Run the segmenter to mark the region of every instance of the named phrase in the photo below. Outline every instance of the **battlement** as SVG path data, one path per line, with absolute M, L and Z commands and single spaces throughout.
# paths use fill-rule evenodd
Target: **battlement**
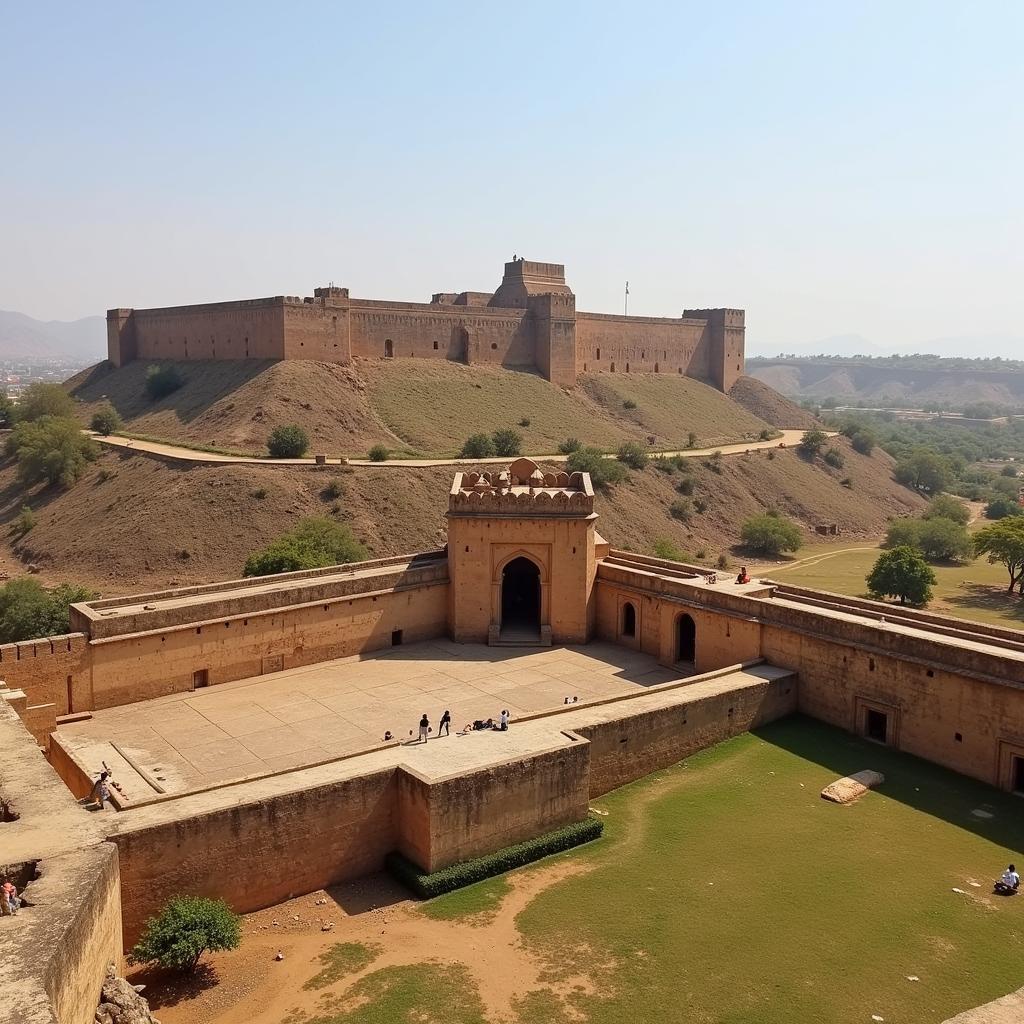
M 456 473 L 449 495 L 449 513 L 474 515 L 561 516 L 585 517 L 593 514 L 595 493 L 588 473 L 543 472 L 532 459 L 520 458 L 503 471 Z
M 530 297 L 548 294 L 572 295 L 571 290 L 566 283 L 564 265 L 551 263 L 543 263 L 519 259 L 504 264 L 504 274 L 502 282 L 490 301 L 489 305 L 510 308 L 526 308 Z

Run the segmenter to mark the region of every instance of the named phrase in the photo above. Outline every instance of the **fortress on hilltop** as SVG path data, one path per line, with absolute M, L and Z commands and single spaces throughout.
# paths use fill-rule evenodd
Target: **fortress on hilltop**
M 354 358 L 412 357 L 441 359 L 535 370 L 559 386 L 573 386 L 579 373 L 620 372 L 672 373 L 697 378 L 727 392 L 744 370 L 744 310 L 724 308 L 684 310 L 680 318 L 635 317 L 577 311 L 573 292 L 566 283 L 563 265 L 517 259 L 505 264 L 503 280 L 495 292 L 435 293 L 429 304 L 352 298 L 347 288 L 317 288 L 309 298 L 287 296 L 149 309 L 122 308 L 107 310 L 108 358 L 115 367 L 134 360 L 304 359 L 347 364 Z

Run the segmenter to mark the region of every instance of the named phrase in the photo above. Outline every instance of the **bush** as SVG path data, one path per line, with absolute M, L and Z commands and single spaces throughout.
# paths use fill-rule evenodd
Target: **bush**
M 367 550 L 352 534 L 347 526 L 325 517 L 312 517 L 301 521 L 296 528 L 273 541 L 268 547 L 251 555 L 247 560 L 243 569 L 243 576 L 263 576 L 325 567 L 364 560 L 369 556 Z
M 343 491 L 342 484 L 339 478 L 331 478 L 321 491 L 321 497 L 326 500 L 333 501 L 341 497 Z
M 721 450 L 715 450 L 703 464 L 706 468 L 720 475 L 722 472 L 722 460 L 723 458 Z
M 886 546 L 890 548 L 905 547 L 913 549 L 929 560 L 966 561 L 971 554 L 971 542 L 965 526 L 944 517 L 920 520 L 912 519 L 894 521 L 887 529 Z
M 666 474 L 674 474 L 677 470 L 677 464 L 671 459 L 662 455 L 657 455 L 651 458 L 651 463 L 655 469 Z
M 850 438 L 852 446 L 856 452 L 865 455 L 870 455 L 876 443 L 876 439 L 873 433 L 867 430 L 862 429 L 854 432 Z
M 688 553 L 674 544 L 670 539 L 664 538 L 656 540 L 653 545 L 653 550 L 655 557 L 661 558 L 667 560 L 681 562 L 690 562 L 690 557 Z
M 251 497 L 257 500 L 262 500 L 266 499 L 268 491 L 264 488 L 258 488 L 251 492 Z
M 13 521 L 10 528 L 10 533 L 15 540 L 22 539 L 34 526 L 36 521 L 33 510 L 27 506 L 23 506 L 19 514 Z
M 98 408 L 91 418 L 90 428 L 106 437 L 122 429 L 123 422 L 117 411 L 110 403 L 106 402 Z
M 149 398 L 155 401 L 166 397 L 182 387 L 185 382 L 184 377 L 179 369 L 171 363 L 159 366 L 152 366 L 148 369 L 145 384 L 145 391 Z
M 15 578 L 0 587 L 0 643 L 10 643 L 70 633 L 69 609 L 71 604 L 94 599 L 97 594 L 83 587 L 65 583 L 48 592 L 36 579 Z
M 943 494 L 932 498 L 922 517 L 927 520 L 938 519 L 946 519 L 965 527 L 970 521 L 970 510 L 965 503 L 950 495 Z
M 54 383 L 36 382 L 26 388 L 14 410 L 14 419 L 18 422 L 33 422 L 46 417 L 73 418 L 75 414 L 75 402 L 62 386 Z
M 706 501 L 698 498 L 694 500 L 694 509 L 698 514 L 702 514 L 706 511 L 708 506 Z
M 603 831 L 603 822 L 589 816 L 583 821 L 566 826 L 540 837 L 517 844 L 483 857 L 453 865 L 432 873 L 425 873 L 400 853 L 394 852 L 386 857 L 386 867 L 394 877 L 421 898 L 429 899 L 536 861 L 544 857 L 572 848 L 599 838 Z
M 1000 495 L 988 502 L 984 511 L 985 517 L 992 520 L 997 520 L 1009 517 L 1024 515 L 1024 510 L 1016 499 L 1006 496 Z
M 388 460 L 390 453 L 388 448 L 382 444 L 377 444 L 372 446 L 368 453 L 368 460 L 374 462 L 384 462 Z
M 577 438 L 571 436 L 559 444 L 558 451 L 562 454 L 568 455 L 574 452 L 581 450 L 583 446 L 581 441 Z
M 648 455 L 646 450 L 639 442 L 629 441 L 622 444 L 619 448 L 616 457 L 622 463 L 635 470 L 642 470 L 648 462 Z
M 82 433 L 77 422 L 71 419 L 46 415 L 35 421 L 19 422 L 7 439 L 7 452 L 18 460 L 18 476 L 25 486 L 30 486 L 40 481 L 69 487 L 80 478 L 88 463 L 96 457 L 97 450 L 93 441 Z
M 478 459 L 493 457 L 495 453 L 492 438 L 486 434 L 478 433 L 468 438 L 459 453 L 459 457 Z
M 1000 472 L 1001 476 L 1014 479 L 1018 478 L 1018 471 L 1017 467 L 1011 464 L 1003 467 Z
M 825 463 L 833 468 L 840 469 L 845 465 L 845 460 L 843 454 L 837 448 L 830 448 L 826 453 L 824 457 Z
M 800 528 L 793 522 L 775 513 L 767 513 L 746 519 L 741 530 L 741 537 L 744 545 L 753 552 L 770 555 L 778 555 L 785 551 L 797 551 L 802 543 L 802 534 Z
M 129 962 L 133 964 L 157 963 L 164 968 L 193 971 L 204 952 L 237 949 L 241 940 L 241 918 L 232 911 L 224 901 L 192 896 L 178 896 L 170 900 L 158 916 L 148 919 L 142 936 L 128 955 Z
M 523 428 L 529 428 L 531 424 L 531 420 L 526 417 L 522 417 L 519 422 L 518 425 Z
M 698 440 L 698 435 L 692 431 L 688 433 L 686 448 L 692 448 L 696 448 Z
M 853 489 L 853 482 L 851 478 L 845 476 L 840 482 L 841 486 L 849 489 Z
M 758 436 L 760 441 L 767 441 L 771 439 L 773 433 L 770 429 L 766 428 L 761 430 Z
M 819 429 L 812 429 L 804 433 L 798 446 L 800 453 L 809 458 L 815 457 L 820 451 L 828 439 L 828 435 L 823 431 Z
M 716 563 L 718 570 L 727 570 L 729 567 L 729 559 L 723 552 L 718 558 Z
M 521 455 L 522 437 L 516 430 L 509 428 L 504 428 L 495 431 L 492 436 L 494 451 L 497 456 L 509 457 Z
M 694 477 L 686 476 L 677 483 L 676 488 L 677 492 L 684 495 L 689 496 L 693 494 L 695 489 L 695 482 Z
M 604 454 L 597 448 L 587 447 L 571 453 L 568 457 L 566 467 L 568 472 L 589 472 L 594 488 L 604 490 L 625 480 L 628 474 L 624 466 L 617 461 L 605 458 Z
M 693 503 L 686 500 L 680 500 L 672 503 L 669 508 L 669 513 L 673 518 L 682 522 L 688 522 L 692 519 L 694 512 Z
M 900 546 L 881 554 L 866 578 L 869 591 L 875 598 L 898 597 L 901 604 L 909 603 L 924 606 L 932 597 L 932 587 L 936 581 L 935 573 L 926 563 L 919 552 L 907 546 Z
M 268 451 L 271 457 L 277 459 L 291 459 L 304 457 L 309 447 L 309 436 L 300 426 L 292 424 L 279 426 L 272 431 L 267 442 Z
M 623 408 L 627 410 L 633 410 L 637 408 L 637 404 L 634 400 L 630 399 L 623 400 Z

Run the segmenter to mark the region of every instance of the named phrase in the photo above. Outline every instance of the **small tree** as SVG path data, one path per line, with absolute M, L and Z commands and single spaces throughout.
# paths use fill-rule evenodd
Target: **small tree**
M 521 455 L 522 436 L 512 428 L 503 428 L 495 431 L 492 436 L 494 451 L 497 456 L 509 457 Z
M 804 433 L 798 446 L 799 450 L 805 457 L 812 458 L 818 454 L 828 439 L 828 435 L 823 431 L 819 429 L 811 429 Z
M 1016 499 L 1001 495 L 994 498 L 987 503 L 984 512 L 986 519 L 999 520 L 1004 518 L 1024 515 L 1024 509 Z
M 20 577 L 0 586 L 0 643 L 10 643 L 66 634 L 70 631 L 69 610 L 71 604 L 94 599 L 97 594 L 83 587 L 65 583 L 48 592 L 36 579 Z
M 74 418 L 75 412 L 75 402 L 67 391 L 59 384 L 43 382 L 35 382 L 25 389 L 14 411 L 16 420 L 20 422 L 32 422 L 48 417 Z
M 673 518 L 685 523 L 690 521 L 694 515 L 693 503 L 688 500 L 682 499 L 673 502 L 669 507 L 669 513 Z
M 900 546 L 881 554 L 866 578 L 869 591 L 875 598 L 897 597 L 902 604 L 926 605 L 931 598 L 936 576 L 919 552 L 910 547 Z
M 980 528 L 973 538 L 974 551 L 977 556 L 987 555 L 989 563 L 1002 563 L 1008 572 L 1009 578 L 1008 592 L 1012 593 L 1015 587 L 1019 584 L 1024 592 L 1024 517 L 1016 516 L 1005 518 Z
M 89 462 L 96 458 L 96 447 L 93 441 L 82 433 L 77 422 L 71 419 L 46 415 L 37 420 L 18 423 L 7 440 L 7 452 L 18 460 L 18 474 L 22 483 L 28 487 L 42 480 L 51 485 L 59 484 L 68 488 L 79 479 Z
M 687 437 L 687 448 L 693 449 L 697 446 L 698 439 L 698 435 L 694 432 L 690 431 Z
M 388 460 L 390 453 L 388 448 L 382 444 L 378 443 L 371 447 L 368 453 L 369 460 L 373 462 L 383 462 Z
M 468 438 L 461 449 L 459 457 L 464 458 L 480 459 L 493 457 L 495 453 L 494 444 L 491 437 L 486 434 L 479 433 L 473 435 Z
M 919 541 L 922 553 L 930 561 L 967 561 L 972 553 L 972 542 L 965 526 L 946 518 L 935 518 L 922 521 Z
M 841 469 L 845 464 L 845 459 L 841 451 L 836 448 L 829 448 L 824 457 L 825 463 L 834 468 Z
M 950 464 L 943 456 L 926 449 L 917 449 L 898 461 L 894 470 L 894 476 L 898 482 L 914 489 L 930 494 L 935 494 L 948 488 L 951 476 Z
M 586 472 L 590 474 L 594 487 L 606 491 L 612 486 L 625 480 L 628 474 L 623 464 L 605 457 L 604 453 L 597 448 L 587 447 L 571 453 L 567 460 L 567 472 Z
M 183 386 L 185 382 L 184 377 L 178 367 L 172 364 L 165 364 L 160 366 L 152 366 L 148 368 L 145 385 L 145 391 L 149 398 L 155 401 L 168 396 Z
M 775 556 L 785 551 L 797 551 L 802 543 L 802 533 L 795 523 L 775 513 L 767 513 L 747 519 L 742 526 L 741 535 L 743 544 L 753 552 Z
M 271 433 L 267 441 L 267 445 L 270 456 L 275 459 L 300 458 L 306 454 L 309 446 L 309 436 L 299 425 L 291 424 L 276 427 Z
M 573 452 L 581 450 L 583 446 L 581 441 L 577 438 L 573 437 L 569 437 L 558 445 L 558 451 L 562 454 L 568 455 Z
M 96 410 L 91 419 L 90 428 L 106 437 L 122 429 L 123 422 L 119 414 L 109 401 L 104 403 Z
M 192 896 L 179 896 L 172 899 L 158 916 L 148 919 L 143 935 L 129 954 L 128 959 L 131 964 L 157 963 L 166 968 L 188 971 L 194 970 L 204 952 L 237 949 L 241 940 L 241 918 L 233 913 L 224 901 Z
M 648 456 L 647 452 L 639 442 L 633 441 L 625 442 L 619 447 L 617 454 L 617 459 L 634 470 L 642 470 L 646 465 L 648 460 Z
M 367 550 L 353 535 L 346 525 L 325 517 L 310 517 L 300 522 L 296 528 L 280 537 L 265 548 L 252 554 L 247 560 L 243 569 L 243 576 L 262 576 L 331 566 L 364 560 L 369 556 Z
M 965 527 L 970 522 L 970 510 L 966 504 L 955 497 L 947 494 L 941 494 L 932 498 L 922 517 L 927 520 L 938 519 L 946 519 Z
M 13 539 L 17 540 L 22 538 L 34 528 L 36 522 L 33 510 L 27 506 L 23 506 L 18 516 L 13 520 L 10 530 Z
M 855 451 L 864 455 L 870 455 L 876 443 L 876 439 L 874 435 L 871 431 L 865 429 L 861 429 L 854 432 L 851 437 L 851 444 Z

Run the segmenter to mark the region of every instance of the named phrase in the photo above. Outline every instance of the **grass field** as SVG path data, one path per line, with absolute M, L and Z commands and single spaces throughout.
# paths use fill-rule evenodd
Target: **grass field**
M 932 567 L 937 578 L 933 599 L 927 610 L 1019 629 L 1024 627 L 1024 602 L 1019 596 L 1006 594 L 1008 575 L 1001 564 L 992 564 L 984 558 L 963 565 L 937 565 Z M 846 550 L 849 546 L 832 545 L 833 550 L 800 553 L 791 565 L 762 566 L 757 571 L 762 575 L 786 583 L 856 596 L 867 596 L 865 578 L 882 549 L 878 546 Z
M 990 881 L 1024 846 L 1024 817 L 1019 800 L 920 761 L 798 717 L 729 741 L 597 801 L 607 826 L 604 840 L 524 871 L 545 871 L 571 860 L 589 869 L 546 887 L 514 919 L 521 944 L 544 962 L 540 983 L 516 994 L 508 1015 L 481 991 L 440 941 L 436 960 L 372 969 L 344 990 L 326 994 L 322 1013 L 287 1017 L 292 1024 L 380 1024 L 386 1022 L 480 1024 L 499 1019 L 522 1024 L 637 1024 L 780 1024 L 834 1024 L 881 1019 L 902 1024 L 934 1024 L 1024 984 L 1024 902 L 991 897 Z M 458 932 L 500 915 L 510 886 L 498 878 L 421 906 L 419 913 L 444 920 L 454 947 Z M 885 785 L 848 808 L 826 803 L 818 794 L 834 778 L 869 766 L 885 773 Z M 582 974 L 592 983 L 566 989 L 559 981 Z M 343 958 L 360 959 L 360 951 L 350 949 Z

